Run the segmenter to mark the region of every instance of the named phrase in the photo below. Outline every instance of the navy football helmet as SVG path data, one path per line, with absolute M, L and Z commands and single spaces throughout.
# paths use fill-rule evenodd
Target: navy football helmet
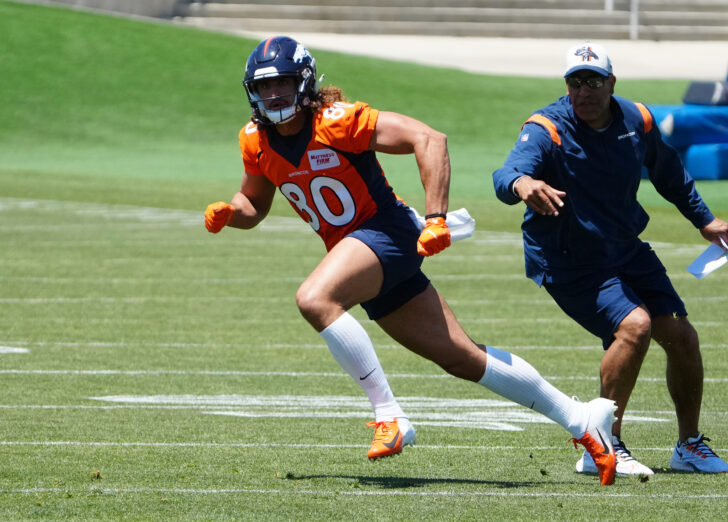
M 310 105 L 316 94 L 317 89 L 315 59 L 300 43 L 288 37 L 282 36 L 277 36 L 265 40 L 259 43 L 247 60 L 243 82 L 252 110 L 253 120 L 257 123 L 265 125 L 273 125 L 290 120 L 301 110 Z M 256 81 L 279 77 L 293 77 L 296 82 L 296 94 L 292 104 L 280 109 L 266 109 L 265 103 L 272 98 L 265 99 L 261 98 L 256 89 Z

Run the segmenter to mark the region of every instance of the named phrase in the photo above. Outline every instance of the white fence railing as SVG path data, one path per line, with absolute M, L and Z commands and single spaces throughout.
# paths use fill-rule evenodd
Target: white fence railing
M 630 39 L 635 40 L 639 38 L 639 0 L 630 0 L 630 26 L 629 31 L 630 35 Z M 614 10 L 614 0 L 605 0 L 604 5 L 604 11 L 610 12 Z

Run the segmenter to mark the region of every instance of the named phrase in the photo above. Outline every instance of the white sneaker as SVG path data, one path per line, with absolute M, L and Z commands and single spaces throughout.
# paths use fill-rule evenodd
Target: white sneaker
M 705 441 L 711 440 L 700 433 L 697 438 L 689 438 L 684 442 L 678 441 L 675 447 L 670 462 L 670 467 L 675 470 L 689 472 L 712 473 L 728 473 L 728 464 L 715 454 Z
M 595 465 L 602 485 L 609 485 L 613 484 L 616 471 L 616 459 L 611 436 L 613 423 L 617 420 L 614 414 L 617 408 L 615 401 L 603 398 L 598 398 L 591 401 L 586 405 L 589 411 L 589 418 L 586 431 L 581 439 L 573 439 L 576 448 L 576 443 L 582 444 L 591 457 Z
M 620 438 L 613 435 L 612 439 L 616 460 L 616 473 L 620 475 L 632 475 L 647 476 L 654 475 L 654 471 L 636 460 Z M 585 451 L 580 459 L 576 464 L 576 471 L 580 473 L 597 473 L 597 468 L 588 452 Z

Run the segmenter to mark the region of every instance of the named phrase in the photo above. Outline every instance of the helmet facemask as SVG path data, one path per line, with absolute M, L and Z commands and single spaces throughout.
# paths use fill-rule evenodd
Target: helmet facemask
M 247 61 L 245 74 L 243 82 L 252 111 L 253 122 L 264 125 L 274 125 L 287 122 L 296 116 L 298 112 L 310 106 L 315 97 L 318 85 L 315 79 L 316 71 L 315 60 L 301 44 L 288 37 L 281 36 L 267 39 L 261 42 L 251 54 Z M 286 105 L 269 109 L 273 101 L 282 97 L 262 99 L 256 84 L 262 80 L 270 80 L 285 77 L 294 79 L 296 87 L 292 97 L 285 96 Z
M 245 87 L 253 112 L 253 118 L 256 123 L 277 125 L 289 121 L 299 112 L 310 105 L 311 101 L 310 87 L 308 79 L 313 77 L 309 69 L 304 69 L 299 75 L 284 75 L 274 74 L 244 82 Z M 273 79 L 282 77 L 294 78 L 296 82 L 296 91 L 291 95 L 275 96 L 262 98 L 256 84 L 263 80 Z M 283 100 L 285 105 L 280 106 L 274 101 Z

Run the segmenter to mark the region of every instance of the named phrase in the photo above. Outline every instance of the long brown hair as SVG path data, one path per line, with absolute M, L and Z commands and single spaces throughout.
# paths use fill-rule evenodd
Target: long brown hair
M 319 89 L 314 99 L 309 106 L 313 113 L 315 113 L 323 107 L 327 106 L 335 102 L 346 102 L 347 100 L 341 88 L 333 85 L 328 85 Z

